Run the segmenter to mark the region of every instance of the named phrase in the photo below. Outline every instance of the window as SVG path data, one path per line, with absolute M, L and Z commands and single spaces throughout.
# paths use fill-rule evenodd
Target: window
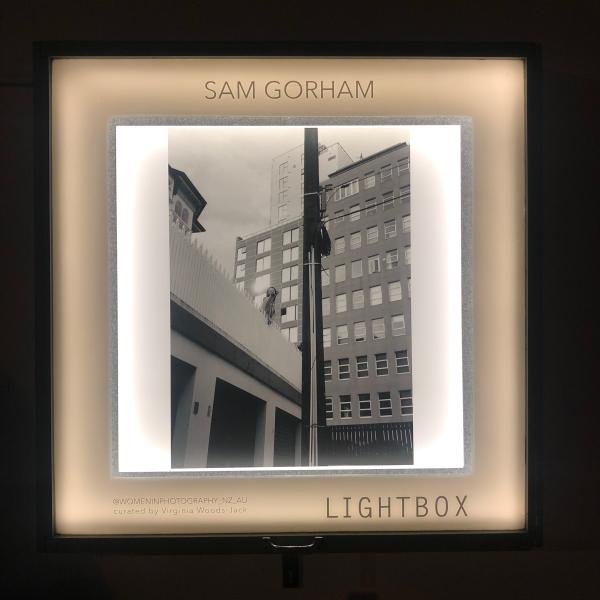
M 298 285 L 294 285 L 289 287 L 282 287 L 281 302 L 288 302 L 292 300 L 298 300 Z
M 406 265 L 410 265 L 411 263 L 411 247 L 409 246 L 405 246 L 404 249 L 404 260 Z
M 245 283 L 243 280 L 236 283 L 237 290 L 244 291 L 245 287 Z
M 340 419 L 352 418 L 351 399 L 351 395 L 340 395 Z
M 297 317 L 297 305 L 292 305 L 281 308 L 281 323 L 287 323 L 285 322 L 295 321 Z
M 387 270 L 391 270 L 398 267 L 398 250 L 394 249 L 386 252 L 386 264 Z
M 332 419 L 333 417 L 333 402 L 331 397 L 326 397 L 325 400 L 325 415 L 326 419 Z
M 292 343 L 297 343 L 298 341 L 298 328 L 299 327 L 295 326 L 289 328 L 289 341 Z
M 271 279 L 270 274 L 266 274 L 258 277 L 255 280 L 253 291 L 258 294 L 266 292 L 267 288 L 271 285 Z
M 370 305 L 373 306 L 382 304 L 382 289 L 380 285 L 370 287 Z
M 384 239 L 392 239 L 390 238 L 396 237 L 397 233 L 396 221 L 395 220 L 391 220 L 384 223 Z
M 388 165 L 382 168 L 380 173 L 380 177 L 381 181 L 384 181 L 392 177 L 392 167 Z
M 357 377 L 360 378 L 365 378 L 369 376 L 368 369 L 368 357 L 365 355 L 356 357 L 356 361 Z
M 398 162 L 398 172 L 400 175 L 400 173 L 409 169 L 409 159 L 407 156 L 406 158 L 400 159 Z
M 279 165 L 279 175 L 280 177 L 288 173 L 288 162 L 284 162 Z
M 355 322 L 354 325 L 354 338 L 356 342 L 364 342 L 366 338 L 366 326 L 365 322 Z
M 345 264 L 343 264 L 335 267 L 335 282 L 337 283 L 345 281 L 346 277 L 346 269 Z
M 406 350 L 395 351 L 396 365 L 396 373 L 406 373 L 410 372 L 409 360 L 408 355 L 408 351 Z
M 373 319 L 372 322 L 373 340 L 380 340 L 385 338 L 385 322 L 383 318 Z
M 373 215 L 377 213 L 377 204 L 376 199 L 371 199 L 365 202 L 365 216 L 368 216 Z
M 384 417 L 392 416 L 392 409 L 391 396 L 390 392 L 378 392 L 379 408 L 379 416 Z
M 372 417 L 370 394 L 359 394 L 359 416 L 363 418 Z
M 328 269 L 323 269 L 321 273 L 321 280 L 322 286 L 326 286 L 329 285 L 330 281 L 330 270 Z
M 395 200 L 393 193 L 394 192 L 388 192 L 383 195 L 383 211 L 385 211 L 393 209 Z
M 284 204 L 278 207 L 278 221 L 282 221 L 286 219 L 288 215 L 288 208 L 287 204 Z
M 329 297 L 325 298 L 322 298 L 322 316 L 326 316 L 330 315 L 330 310 L 331 306 L 330 299 Z
M 343 236 L 335 239 L 334 246 L 334 253 L 336 254 L 340 254 L 344 252 L 345 250 L 345 239 Z
M 338 358 L 338 380 L 346 380 L 350 379 L 350 373 L 349 358 Z
M 237 250 L 237 260 L 240 261 L 244 261 L 246 258 L 246 246 L 242 247 L 239 247 Z
M 389 374 L 389 369 L 388 364 L 387 353 L 375 354 L 376 363 L 375 361 L 376 367 L 376 376 L 384 376 Z
M 336 199 L 343 199 L 349 196 L 356 194 L 359 190 L 359 179 L 355 179 L 347 183 L 342 184 L 339 189 Z
M 374 226 L 367 229 L 367 243 L 370 244 L 376 243 L 378 240 L 378 226 Z
M 282 190 L 284 191 L 280 191 L 278 195 L 279 200 L 279 204 L 282 205 L 286 203 L 287 202 L 288 194 L 288 190 Z
M 363 266 L 362 259 L 360 260 L 352 261 L 351 266 L 351 274 L 352 278 L 358 277 L 362 276 L 363 272 Z
M 279 178 L 279 190 L 283 190 L 287 188 L 288 186 L 288 177 L 286 176 Z
M 357 249 L 361 247 L 362 241 L 362 236 L 360 231 L 351 234 L 350 239 L 350 248 L 353 249 Z
M 391 322 L 392 336 L 398 336 L 406 334 L 406 330 L 405 319 L 404 315 L 393 315 L 391 318 Z
M 401 415 L 413 415 L 412 389 L 408 389 L 406 390 L 401 390 L 399 391 L 401 411 Z
M 284 268 L 282 271 L 282 282 L 286 282 L 298 279 L 298 264 L 290 267 Z
M 368 273 L 371 274 L 377 273 L 381 272 L 381 268 L 380 259 L 379 255 L 375 255 L 368 258 Z
M 405 233 L 410 232 L 411 226 L 411 218 L 410 214 L 402 217 L 402 231 Z
M 332 365 L 330 360 L 326 360 L 328 361 L 324 361 L 324 380 L 327 381 L 331 381 L 332 377 Z
M 350 221 L 356 221 L 360 219 L 360 205 L 354 205 L 349 207 L 349 217 Z
M 399 193 L 400 198 L 401 202 L 406 201 L 410 195 L 410 185 L 405 185 L 400 188 Z
M 294 229 L 286 231 L 283 234 L 283 245 L 288 245 L 295 242 L 298 242 L 299 238 L 299 228 L 294 228 Z
M 271 251 L 271 238 L 267 238 L 263 240 L 262 240 L 257 243 L 257 254 L 260 254 Z
M 334 223 L 336 224 L 340 223 L 344 221 L 344 211 L 336 211 L 334 214 Z
M 238 264 L 236 268 L 236 278 L 241 278 L 245 276 L 245 264 Z
M 411 297 L 411 280 L 410 276 L 407 280 L 407 285 L 408 297 Z
M 260 272 L 271 268 L 271 255 L 260 258 L 259 257 L 256 261 L 256 272 Z
M 283 250 L 283 264 L 288 263 L 293 261 L 297 261 L 299 257 L 299 246 L 294 246 L 296 247 L 288 248 Z
M 344 294 L 340 294 L 336 295 L 335 300 L 336 298 L 336 313 L 346 312 L 347 308 L 347 298 L 345 292 Z
M 259 295 L 254 296 L 253 302 L 255 307 L 259 309 L 261 309 L 265 296 L 263 294 L 259 294 Z
M 337 332 L 336 330 L 337 340 L 337 344 L 339 345 L 343 345 L 348 343 L 349 342 L 348 331 L 348 326 L 346 325 L 339 325 L 341 326 L 337 326 Z
M 395 281 L 388 284 L 389 300 L 390 302 L 397 301 L 402 299 L 402 290 L 400 281 Z
M 324 328 L 323 331 L 323 344 L 324 348 L 327 348 L 331 346 L 331 329 L 329 328 Z
M 364 308 L 364 292 L 361 288 L 361 290 L 357 290 L 352 292 L 352 303 L 353 309 L 360 309 Z
M 364 185 L 365 189 L 368 189 L 374 187 L 376 183 L 376 179 L 375 175 L 371 172 L 372 173 L 367 173 L 364 180 Z

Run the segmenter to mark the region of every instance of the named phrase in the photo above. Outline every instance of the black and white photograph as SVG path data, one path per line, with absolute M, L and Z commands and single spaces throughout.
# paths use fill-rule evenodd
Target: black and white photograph
M 410 293 L 410 146 L 407 132 L 392 127 L 376 133 L 370 129 L 316 128 L 305 142 L 305 128 L 229 128 L 180 127 L 169 129 L 169 194 L 171 282 L 171 379 L 172 463 L 174 467 L 245 467 L 410 464 L 413 459 Z M 310 389 L 303 391 L 303 366 L 309 370 Z M 309 190 L 305 179 L 312 165 L 315 187 Z M 305 252 L 310 260 L 307 279 L 303 270 Z M 305 339 L 304 321 L 309 321 L 310 340 Z M 303 444 L 309 449 L 303 462 Z
M 165 235 L 154 237 L 151 251 L 160 254 L 149 268 L 158 281 L 162 264 L 168 274 L 168 332 L 163 325 L 162 347 L 155 374 L 165 373 L 150 394 L 168 393 L 171 401 L 154 414 L 154 427 L 160 428 L 165 443 L 165 420 L 169 425 L 169 470 L 205 470 L 402 467 L 444 467 L 434 457 L 445 437 L 462 450 L 462 396 L 450 407 L 446 388 L 441 395 L 421 385 L 422 404 L 418 411 L 419 393 L 414 393 L 413 374 L 420 361 L 413 353 L 413 258 L 411 200 L 411 136 L 419 126 L 241 126 L 181 125 L 146 127 L 147 131 L 160 130 L 168 179 L 163 177 L 164 203 L 157 212 L 145 205 L 147 224 L 153 211 L 168 222 L 168 262 L 165 266 Z M 441 296 L 434 290 L 421 304 L 421 374 L 431 373 L 436 368 L 430 364 L 440 335 L 433 324 Z M 446 203 L 445 193 L 436 193 L 434 185 L 423 197 L 419 222 L 426 254 L 419 263 L 434 274 L 438 266 L 434 249 L 440 213 L 428 222 L 426 204 Z M 454 149 L 453 177 L 460 177 L 460 145 Z M 132 444 L 125 428 L 119 427 L 121 448 Z M 453 375 L 460 385 L 460 345 Z M 419 152 L 426 178 L 437 179 Z M 166 297 L 154 322 L 164 321 Z M 461 275 L 452 283 L 457 290 L 460 307 Z M 445 420 L 445 425 L 433 432 L 435 419 Z M 457 206 L 451 207 L 460 222 L 460 192 Z M 415 415 L 421 415 L 421 434 L 414 424 Z M 444 379 L 442 372 L 421 379 Z M 428 277 L 416 277 L 425 290 Z M 440 240 L 451 237 L 445 231 L 438 233 Z M 420 443 L 422 462 L 415 463 Z

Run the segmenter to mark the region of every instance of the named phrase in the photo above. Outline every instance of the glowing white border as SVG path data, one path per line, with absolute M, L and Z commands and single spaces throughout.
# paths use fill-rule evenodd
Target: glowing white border
M 164 199 L 168 184 L 168 126 L 118 125 L 116 131 L 117 280 L 118 288 L 118 472 L 139 473 L 176 472 L 198 472 L 307 471 L 306 467 L 253 467 L 230 469 L 171 469 L 169 256 L 168 207 Z M 313 467 L 318 471 L 354 471 L 462 468 L 464 463 L 463 385 L 462 378 L 461 223 L 461 150 L 460 125 L 412 125 L 410 129 L 411 161 L 411 216 L 412 352 L 414 465 Z

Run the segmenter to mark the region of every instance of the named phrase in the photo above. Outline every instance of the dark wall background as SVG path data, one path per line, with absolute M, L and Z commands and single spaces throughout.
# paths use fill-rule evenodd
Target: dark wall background
M 350 593 L 377 593 L 380 598 L 538 598 L 584 598 L 586 587 L 595 588 L 600 556 L 598 549 L 598 387 L 595 380 L 598 363 L 595 323 L 598 306 L 595 283 L 598 276 L 597 226 L 599 137 L 598 2 L 458 2 L 327 3 L 248 2 L 244 3 L 140 0 L 40 1 L 2 2 L 0 9 L 0 151 L 2 269 L 0 343 L 2 355 L 0 379 L 2 445 L 0 487 L 3 556 L 0 565 L 0 594 L 46 597 L 52 594 L 82 598 L 215 598 L 220 597 L 347 598 Z M 34 541 L 34 474 L 33 297 L 33 160 L 31 42 L 36 39 L 75 40 L 384 40 L 530 41 L 543 44 L 544 144 L 543 171 L 543 340 L 544 542 L 540 548 L 524 552 L 421 553 L 309 556 L 304 561 L 304 588 L 297 590 L 281 590 L 280 563 L 277 556 L 181 556 L 49 555 L 36 552 Z

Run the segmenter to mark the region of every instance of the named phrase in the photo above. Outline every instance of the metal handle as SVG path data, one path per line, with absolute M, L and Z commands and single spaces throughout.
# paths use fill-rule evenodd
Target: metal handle
M 323 538 L 322 536 L 315 536 L 312 541 L 304 544 L 285 544 L 277 543 L 270 537 L 266 536 L 262 538 L 266 542 L 274 549 L 281 550 L 306 550 L 314 548 Z

